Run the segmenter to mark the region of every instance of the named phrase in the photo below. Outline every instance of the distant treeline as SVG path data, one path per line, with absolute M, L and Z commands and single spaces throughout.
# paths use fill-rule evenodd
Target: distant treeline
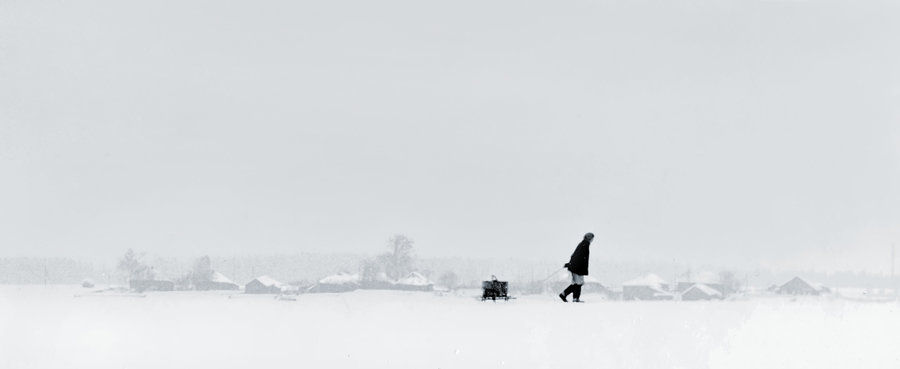
M 5 284 L 75 284 L 80 283 L 87 277 L 93 278 L 104 274 L 95 268 L 93 264 L 66 258 L 22 258 L 0 258 L 0 283 Z
M 797 276 L 833 287 L 880 288 L 891 288 L 892 282 L 887 274 L 845 271 L 835 272 L 757 269 L 753 270 L 731 269 L 713 266 L 689 266 L 660 263 L 614 262 L 601 260 L 592 261 L 590 273 L 605 285 L 615 287 L 629 280 L 652 272 L 671 282 L 685 281 L 702 272 L 731 272 L 740 285 L 761 288 L 782 284 Z M 314 282 L 326 276 L 341 272 L 359 273 L 362 263 L 371 256 L 351 254 L 303 254 L 244 256 L 210 256 L 212 268 L 242 285 L 259 276 L 266 275 L 285 282 Z M 445 274 L 452 271 L 458 281 L 458 287 L 479 287 L 480 281 L 489 279 L 493 276 L 519 284 L 542 280 L 561 268 L 561 262 L 530 261 L 518 259 L 420 258 L 415 261 L 416 271 L 435 281 Z M 91 279 L 100 284 L 124 284 L 128 277 L 117 271 L 114 265 L 100 265 L 68 258 L 19 258 L 0 258 L 0 284 L 77 284 L 86 279 Z M 144 261 L 153 268 L 156 278 L 173 280 L 191 269 L 192 259 L 179 259 L 168 257 L 147 257 Z

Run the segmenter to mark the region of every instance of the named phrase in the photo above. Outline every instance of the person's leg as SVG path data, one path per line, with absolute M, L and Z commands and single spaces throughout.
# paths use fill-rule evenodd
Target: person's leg
M 573 272 L 570 272 L 572 279 L 572 281 L 567 291 L 571 291 L 569 293 L 573 293 L 577 290 L 578 285 L 583 284 L 583 277 Z M 565 295 L 568 296 L 568 293 Z
M 572 292 L 573 292 L 574 301 L 580 301 L 581 289 L 581 288 L 584 283 L 584 278 L 582 275 L 578 275 L 573 273 L 573 285 L 574 287 Z
M 568 302 L 567 297 L 569 294 L 573 292 L 572 289 L 572 285 L 569 285 L 564 291 L 558 295 L 562 301 L 567 302 Z

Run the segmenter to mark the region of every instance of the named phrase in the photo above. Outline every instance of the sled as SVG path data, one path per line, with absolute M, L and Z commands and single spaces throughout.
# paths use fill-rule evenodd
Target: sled
M 499 281 L 495 279 L 490 281 L 483 281 L 482 286 L 483 292 L 481 300 L 484 301 L 489 299 L 493 301 L 500 299 L 507 301 L 511 298 L 508 294 L 508 281 Z

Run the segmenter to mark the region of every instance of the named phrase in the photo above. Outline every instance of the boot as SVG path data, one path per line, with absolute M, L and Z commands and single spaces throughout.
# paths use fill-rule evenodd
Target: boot
M 558 296 L 565 302 L 569 302 L 566 298 L 569 294 L 574 292 L 575 290 L 576 285 L 573 284 L 569 286 Z
M 574 285 L 575 287 L 573 292 L 574 302 L 582 302 L 580 299 L 582 286 L 580 285 Z

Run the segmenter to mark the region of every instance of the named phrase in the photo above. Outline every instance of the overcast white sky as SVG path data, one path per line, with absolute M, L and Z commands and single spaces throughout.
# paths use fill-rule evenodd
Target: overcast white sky
M 900 238 L 900 4 L 886 1 L 376 1 L 0 1 L 0 256 L 71 256 L 110 261 L 128 248 L 175 256 L 308 252 L 380 252 L 390 234 L 408 233 L 422 256 L 504 256 L 565 261 L 584 231 L 598 234 L 592 258 L 824 269 L 889 270 L 890 245 Z

